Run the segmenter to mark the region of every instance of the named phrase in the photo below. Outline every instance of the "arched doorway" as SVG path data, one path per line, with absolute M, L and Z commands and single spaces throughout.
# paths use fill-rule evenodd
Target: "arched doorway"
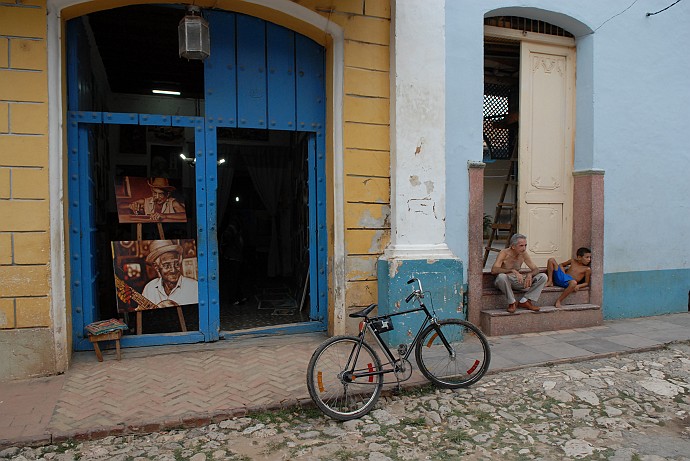
M 483 262 L 484 270 L 489 270 L 498 251 L 506 245 L 508 237 L 517 232 L 528 235 L 528 250 L 536 264 L 544 268 L 549 257 L 564 261 L 570 258 L 572 245 L 573 171 L 575 132 L 575 41 L 572 34 L 559 27 L 540 21 L 517 17 L 486 17 L 484 32 L 484 160 L 486 167 L 484 177 L 484 217 L 486 242 Z
M 74 345 L 78 349 L 87 347 L 83 327 L 96 320 L 123 317 L 132 333 L 123 338 L 124 346 L 210 341 L 236 333 L 325 329 L 326 308 L 325 159 L 325 60 L 323 48 L 308 38 L 259 18 L 222 11 L 202 11 L 211 28 L 211 56 L 203 62 L 186 60 L 177 57 L 177 24 L 185 12 L 182 8 L 146 4 L 94 13 L 68 21 L 68 107 L 70 260 Z M 160 263 L 150 257 L 159 241 L 170 241 L 166 248 L 181 248 L 178 272 L 197 282 L 198 302 L 181 305 L 181 309 L 161 308 L 140 309 L 143 287 L 155 279 L 165 280 Z M 144 217 L 122 217 L 137 199 L 137 178 L 145 180 L 144 193 L 152 193 L 158 184 L 185 208 L 186 220 L 153 222 Z M 173 91 L 180 94 L 153 96 L 152 90 Z M 224 240 L 220 237 L 239 227 L 239 233 Z M 135 294 L 122 292 L 124 279 Z M 232 253 L 237 253 L 236 242 L 241 242 L 239 261 Z

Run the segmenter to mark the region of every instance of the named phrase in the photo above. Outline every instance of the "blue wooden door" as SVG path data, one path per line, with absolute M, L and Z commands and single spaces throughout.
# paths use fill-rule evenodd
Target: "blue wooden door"
M 93 130 L 100 125 L 184 126 L 194 128 L 196 212 L 199 279 L 199 330 L 177 334 L 127 335 L 121 340 L 124 346 L 182 343 L 217 340 L 220 335 L 220 324 L 217 209 L 218 173 L 217 129 L 223 127 L 284 130 L 306 133 L 309 141 L 307 181 L 309 193 L 309 272 L 310 322 L 282 327 L 289 333 L 325 329 L 327 313 L 327 262 L 325 145 L 325 56 L 323 47 L 309 39 L 284 28 L 253 17 L 219 11 L 206 11 L 212 32 L 212 54 L 204 63 L 205 115 L 200 117 L 181 117 L 163 114 L 112 113 L 84 111 L 83 70 L 91 67 L 79 61 L 89 54 L 76 19 L 68 22 L 68 174 L 70 262 L 74 349 L 81 350 L 91 347 L 84 334 L 84 326 L 99 319 L 96 281 L 99 275 L 95 249 L 94 196 L 95 179 L 92 175 Z
M 68 111 L 68 146 L 70 154 L 68 167 L 69 181 L 69 213 L 71 280 L 73 307 L 73 334 L 75 350 L 91 349 L 91 345 L 85 336 L 84 327 L 94 321 L 100 320 L 98 312 L 98 290 L 99 264 L 96 257 L 99 252 L 111 251 L 102 247 L 109 242 L 96 241 L 97 232 L 95 214 L 98 205 L 94 200 L 95 179 L 93 174 L 94 144 L 94 130 L 103 125 L 119 127 L 129 125 L 160 127 L 189 127 L 194 129 L 195 152 L 204 152 L 204 122 L 202 117 L 186 117 L 150 114 Z M 218 339 L 217 321 L 215 331 L 209 314 L 208 253 L 202 249 L 208 247 L 208 233 L 206 229 L 205 198 L 206 193 L 205 172 L 203 167 L 195 168 L 196 197 L 204 198 L 195 202 L 197 220 L 196 239 L 198 251 L 197 258 L 199 278 L 198 330 L 172 334 L 125 335 L 121 341 L 123 347 L 201 342 Z
M 211 179 L 208 212 L 213 219 L 208 225 L 215 223 L 216 210 L 214 200 L 217 190 L 217 154 L 214 150 L 217 140 L 215 128 L 222 127 L 284 130 L 305 133 L 309 135 L 308 174 L 309 196 L 309 252 L 310 256 L 309 281 L 310 317 L 314 322 L 309 325 L 294 325 L 285 328 L 289 330 L 324 329 L 327 315 L 327 251 L 326 212 L 325 74 L 325 55 L 323 47 L 308 38 L 280 26 L 249 16 L 213 10 L 205 13 L 212 31 L 213 40 L 211 56 L 205 61 L 206 116 L 207 130 L 206 144 L 208 149 L 207 176 Z M 210 251 L 215 251 L 218 247 L 212 246 Z

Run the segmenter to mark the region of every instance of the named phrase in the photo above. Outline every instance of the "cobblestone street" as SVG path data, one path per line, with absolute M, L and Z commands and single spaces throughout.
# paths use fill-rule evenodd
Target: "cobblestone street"
M 19 461 L 27 459 L 65 460 L 194 460 L 359 460 L 382 461 L 388 460 L 517 459 L 605 459 L 625 461 L 690 460 L 690 343 L 679 343 L 660 350 L 548 367 L 534 367 L 488 375 L 471 389 L 441 390 L 430 387 L 405 391 L 402 395 L 382 397 L 375 410 L 362 419 L 341 423 L 327 418 L 314 409 L 267 412 L 187 430 L 176 430 L 143 435 L 119 436 L 84 442 L 70 442 L 38 448 L 11 447 L 0 452 L 0 457 Z

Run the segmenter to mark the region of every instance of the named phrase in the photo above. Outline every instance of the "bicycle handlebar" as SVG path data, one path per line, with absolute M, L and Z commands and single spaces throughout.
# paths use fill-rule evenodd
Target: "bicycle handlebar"
M 412 298 L 416 296 L 420 297 L 421 299 L 423 296 L 423 290 L 422 285 L 420 280 L 416 278 L 410 278 L 412 279 L 408 280 L 407 284 L 411 284 L 415 282 L 417 282 L 418 286 L 418 290 L 414 290 L 411 294 L 407 296 L 406 300 L 406 303 L 409 303 Z

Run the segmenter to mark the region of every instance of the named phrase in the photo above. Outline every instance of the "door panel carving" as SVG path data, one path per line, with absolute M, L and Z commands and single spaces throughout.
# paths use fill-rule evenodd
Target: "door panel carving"
M 541 44 L 523 41 L 521 45 L 521 56 L 519 160 L 519 193 L 520 199 L 519 232 L 528 235 L 528 248 L 535 263 L 544 267 L 548 258 L 553 257 L 560 261 L 568 259 L 572 240 L 572 171 L 573 167 L 575 58 L 574 49 L 562 46 Z

